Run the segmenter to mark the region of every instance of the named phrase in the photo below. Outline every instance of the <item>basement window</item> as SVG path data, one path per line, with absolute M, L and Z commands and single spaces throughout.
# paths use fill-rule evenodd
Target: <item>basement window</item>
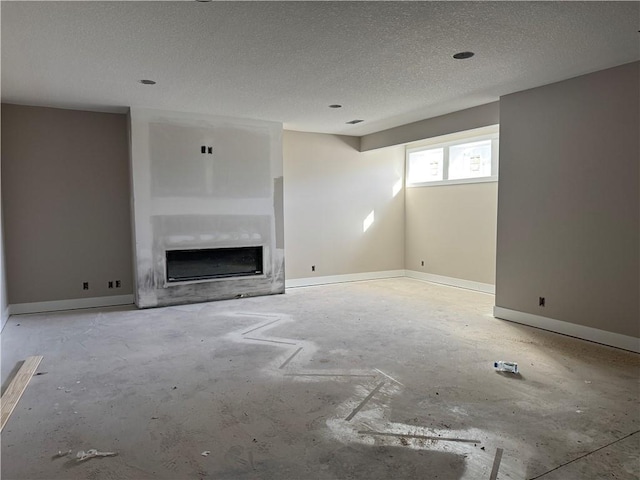
M 406 148 L 406 174 L 407 186 L 411 187 L 420 186 L 433 186 L 485 182 L 493 182 L 498 180 L 498 135 L 497 126 L 490 128 L 496 132 L 478 135 L 478 131 L 466 133 L 462 133 L 440 137 L 441 143 L 436 139 L 430 140 L 428 145 Z

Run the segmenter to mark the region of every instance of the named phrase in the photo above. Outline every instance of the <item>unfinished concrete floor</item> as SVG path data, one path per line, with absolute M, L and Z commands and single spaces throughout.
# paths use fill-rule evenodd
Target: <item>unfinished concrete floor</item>
M 491 479 L 498 448 L 504 452 L 497 468 L 497 479 L 638 479 L 640 471 L 639 355 L 492 318 L 493 296 L 403 278 L 293 289 L 284 295 L 146 310 L 117 308 L 10 317 L 2 335 L 2 386 L 20 362 L 28 355 L 44 355 L 43 361 L 2 433 L 2 479 L 379 479 L 402 478 L 445 479 Z M 521 376 L 496 373 L 491 362 L 502 359 L 519 362 Z M 76 462 L 76 451 L 92 449 L 118 452 L 118 456 Z M 55 459 L 56 452 L 70 450 L 72 455 Z

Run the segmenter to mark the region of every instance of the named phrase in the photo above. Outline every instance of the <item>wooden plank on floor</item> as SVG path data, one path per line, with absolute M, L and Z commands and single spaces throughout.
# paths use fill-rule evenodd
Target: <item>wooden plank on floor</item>
M 23 364 L 13 379 L 0 399 L 1 408 L 0 427 L 0 431 L 3 429 L 13 411 L 25 390 L 31 378 L 34 374 L 40 363 L 43 358 L 42 356 L 31 356 L 26 358 Z

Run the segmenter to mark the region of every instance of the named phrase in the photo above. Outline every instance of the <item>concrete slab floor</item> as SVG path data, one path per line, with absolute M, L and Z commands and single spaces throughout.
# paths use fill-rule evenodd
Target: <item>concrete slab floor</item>
M 451 479 L 639 479 L 640 473 L 639 355 L 495 319 L 491 315 L 494 296 L 401 278 L 292 289 L 283 295 L 156 309 L 110 308 L 11 317 L 2 334 L 2 388 L 26 356 L 45 356 L 2 434 L 2 479 L 377 479 L 400 478 Z M 520 376 L 494 372 L 492 362 L 499 359 L 519 362 Z M 91 449 L 118 452 L 118 456 L 76 461 L 76 452 Z M 56 459 L 58 450 L 73 454 Z

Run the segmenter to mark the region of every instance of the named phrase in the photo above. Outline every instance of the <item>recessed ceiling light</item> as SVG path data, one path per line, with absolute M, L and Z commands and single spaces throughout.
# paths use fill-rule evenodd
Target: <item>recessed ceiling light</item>
M 141 79 L 143 80 L 139 80 L 139 84 L 140 83 L 144 85 L 155 85 L 156 83 L 155 81 L 147 79 Z
M 329 108 L 335 109 L 342 108 L 342 105 L 338 104 L 331 104 L 333 105 L 329 105 Z
M 356 119 L 346 122 L 346 124 L 357 124 L 363 122 L 364 120 L 359 119 Z
M 470 58 L 474 56 L 474 53 L 469 51 L 463 51 L 465 52 L 460 52 L 453 55 L 453 58 L 456 59 L 466 59 Z

